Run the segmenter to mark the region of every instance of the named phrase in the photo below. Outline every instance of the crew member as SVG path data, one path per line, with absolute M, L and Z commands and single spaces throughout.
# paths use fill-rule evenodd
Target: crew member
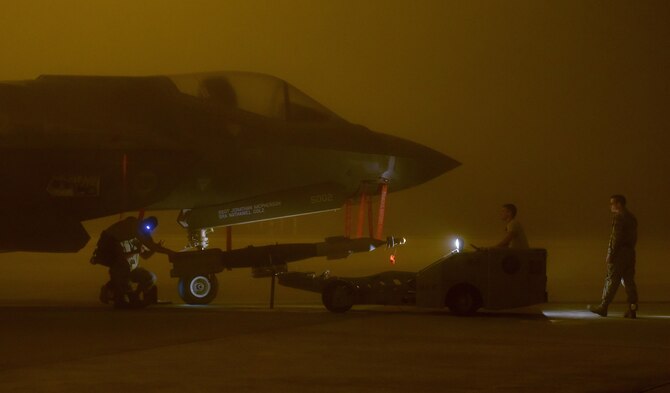
M 102 232 L 91 262 L 95 264 L 101 264 L 109 267 L 110 281 L 101 288 L 100 300 L 107 304 L 113 298 L 115 307 L 122 308 L 142 307 L 157 302 L 156 278 L 155 274 L 139 266 L 139 256 L 146 260 L 156 252 L 168 254 L 173 252 L 163 246 L 163 242 L 154 242 L 151 236 L 158 224 L 157 218 L 152 216 L 141 220 L 134 217 L 129 217 L 114 224 Z M 137 283 L 137 288 L 133 291 L 131 283 Z
M 623 317 L 630 318 L 636 318 L 638 298 L 637 289 L 634 279 L 635 272 L 636 256 L 635 248 L 637 240 L 637 221 L 635 217 L 626 207 L 626 198 L 619 194 L 610 196 L 610 209 L 613 214 L 612 230 L 606 257 L 607 271 L 601 302 L 598 306 L 589 306 L 590 311 L 604 317 L 607 316 L 609 305 L 613 300 L 620 283 L 623 282 L 627 294 L 628 308 Z
M 509 203 L 503 205 L 501 211 L 501 219 L 506 223 L 505 230 L 506 234 L 500 242 L 493 247 L 495 248 L 527 249 L 529 246 L 525 233 L 521 224 L 516 218 L 517 212 L 517 207 L 513 204 Z

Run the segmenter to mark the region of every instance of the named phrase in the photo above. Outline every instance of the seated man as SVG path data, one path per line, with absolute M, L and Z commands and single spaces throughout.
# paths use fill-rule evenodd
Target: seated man
M 520 249 L 527 249 L 529 246 L 525 233 L 522 226 L 516 218 L 517 212 L 517 207 L 513 204 L 506 204 L 502 206 L 501 218 L 506 224 L 505 230 L 506 234 L 504 238 L 496 245 L 493 247 Z
M 506 224 L 505 230 L 506 234 L 500 242 L 492 247 L 474 247 L 478 250 L 484 250 L 488 248 L 500 248 L 523 249 L 528 249 L 529 245 L 524 231 L 522 226 L 516 219 L 517 209 L 514 204 L 506 204 L 502 206 L 501 218 Z
M 162 246 L 163 242 L 155 243 L 151 236 L 159 221 L 153 216 L 140 220 L 134 217 L 129 217 L 114 224 L 102 232 L 91 262 L 109 267 L 110 281 L 101 288 L 100 300 L 106 303 L 113 299 L 115 307 L 122 308 L 142 307 L 157 301 L 156 276 L 151 272 L 139 266 L 139 256 L 146 260 L 156 252 L 168 254 L 172 252 Z M 130 283 L 137 283 L 137 288 L 133 290 Z

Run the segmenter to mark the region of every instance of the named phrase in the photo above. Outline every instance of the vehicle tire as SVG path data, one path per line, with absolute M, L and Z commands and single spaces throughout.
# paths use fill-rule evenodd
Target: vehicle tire
M 338 280 L 327 285 L 324 289 L 322 295 L 322 301 L 325 307 L 330 311 L 336 313 L 344 313 L 352 308 L 354 299 L 354 292 L 350 283 Z
M 446 304 L 447 306 L 453 314 L 461 316 L 469 316 L 474 314 L 482 305 L 481 295 L 477 289 L 469 285 L 459 285 L 450 290 L 446 300 Z
M 180 277 L 178 284 L 179 295 L 185 303 L 195 305 L 209 304 L 216 296 L 218 292 L 218 281 L 215 274 L 203 274 L 184 277 Z

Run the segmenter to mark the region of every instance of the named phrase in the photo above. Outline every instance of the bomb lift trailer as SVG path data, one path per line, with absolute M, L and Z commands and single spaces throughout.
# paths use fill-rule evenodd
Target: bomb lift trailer
M 253 278 L 272 277 L 270 306 L 273 307 L 275 279 L 279 275 L 288 272 L 287 263 L 315 257 L 325 257 L 329 259 L 343 259 L 354 253 L 373 251 L 384 244 L 388 248 L 394 248 L 405 243 L 405 238 L 391 236 L 382 240 L 388 182 L 382 179 L 375 182 L 361 184 L 358 191 L 359 204 L 355 234 L 352 229 L 354 218 L 352 212 L 355 199 L 349 197 L 344 205 L 345 211 L 344 236 L 334 236 L 317 243 L 298 243 L 280 244 L 232 249 L 232 226 L 226 226 L 226 249 L 210 248 L 207 234 L 221 223 L 221 210 L 231 210 L 233 205 L 224 205 L 182 210 L 178 218 L 178 223 L 189 231 L 191 251 L 177 252 L 169 255 L 169 261 L 173 264 L 170 275 L 179 279 L 178 289 L 181 299 L 188 304 L 208 304 L 216 297 L 218 290 L 218 282 L 216 274 L 226 270 L 251 267 Z M 274 213 L 279 216 L 301 199 L 313 200 L 314 189 L 301 192 L 282 193 L 274 196 L 279 206 L 284 206 L 284 210 Z M 377 192 L 380 196 L 376 224 L 374 225 L 372 198 Z M 329 208 L 339 208 L 339 199 L 331 195 Z M 368 237 L 363 237 L 366 218 L 368 225 Z
M 173 266 L 170 272 L 171 276 L 179 279 L 178 288 L 179 294 L 183 301 L 189 304 L 208 304 L 216 297 L 218 290 L 218 281 L 215 274 L 236 268 L 251 267 L 253 278 L 272 277 L 274 282 L 274 277 L 288 271 L 287 263 L 315 257 L 325 257 L 329 259 L 338 259 L 345 258 L 353 253 L 364 252 L 369 252 L 383 245 L 394 247 L 400 244 L 398 239 L 389 236 L 386 241 L 370 238 L 362 238 L 352 239 L 344 237 L 329 237 L 324 242 L 312 243 L 299 243 L 279 244 L 263 246 L 251 246 L 244 248 L 226 251 L 216 248 L 174 253 L 170 255 L 169 259 Z

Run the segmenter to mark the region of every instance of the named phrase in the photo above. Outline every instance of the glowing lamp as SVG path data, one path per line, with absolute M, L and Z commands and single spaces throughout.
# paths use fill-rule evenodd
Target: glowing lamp
M 461 252 L 463 249 L 464 245 L 464 241 L 460 238 L 457 237 L 454 241 L 454 251 L 459 252 Z

